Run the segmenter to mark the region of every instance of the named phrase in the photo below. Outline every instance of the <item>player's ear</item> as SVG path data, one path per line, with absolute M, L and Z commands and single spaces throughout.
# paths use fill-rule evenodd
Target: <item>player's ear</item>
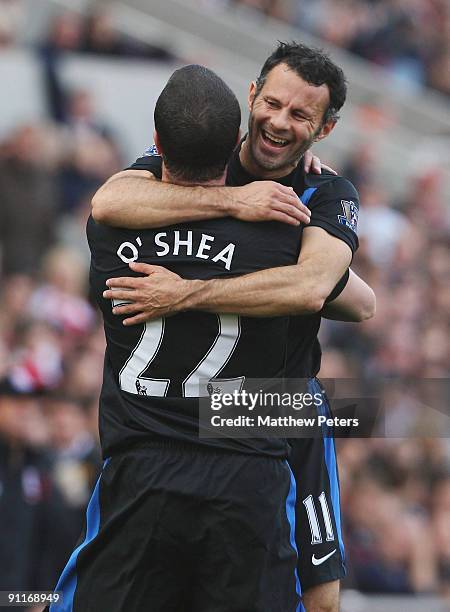
M 238 129 L 236 145 L 238 145 L 241 139 L 242 135 L 241 129 Z
M 250 85 L 248 97 L 248 107 L 250 111 L 251 111 L 255 97 L 257 86 L 256 81 L 252 81 Z
M 323 124 L 319 132 L 316 136 L 314 140 L 317 141 L 321 140 L 329 135 L 334 128 L 336 124 L 336 120 L 330 120 Z
M 160 143 L 159 136 L 156 130 L 155 129 L 153 133 L 154 143 L 157 149 L 159 155 L 162 155 L 162 149 Z

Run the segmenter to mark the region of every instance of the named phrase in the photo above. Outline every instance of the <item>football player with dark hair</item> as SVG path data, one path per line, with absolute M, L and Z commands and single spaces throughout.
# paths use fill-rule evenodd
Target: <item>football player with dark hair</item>
M 248 134 L 236 149 L 227 168 L 227 187 L 179 186 L 156 180 L 161 177 L 161 158 L 150 151 L 125 171 L 111 177 L 93 198 L 93 216 L 101 223 L 132 228 L 157 227 L 165 224 L 229 216 L 247 221 L 278 221 L 295 226 L 303 221 L 301 250 L 297 264 L 279 268 L 274 260 L 271 269 L 229 279 L 200 279 L 180 278 L 163 268 L 135 262 L 130 264 L 133 273 L 146 275 L 139 278 L 123 278 L 112 281 L 118 296 L 130 302 L 115 309 L 116 315 L 125 316 L 124 325 L 131 325 L 176 312 L 191 310 L 237 313 L 251 317 L 290 315 L 288 336 L 287 375 L 292 378 L 309 378 L 310 390 L 322 393 L 319 381 L 315 378 L 320 368 L 321 351 L 317 336 L 322 316 L 348 321 L 358 321 L 374 316 L 375 297 L 370 288 L 348 268 L 359 243 L 356 234 L 359 204 L 357 191 L 349 181 L 327 170 L 318 175 L 309 173 L 308 147 L 331 134 L 346 96 L 345 74 L 323 52 L 297 43 L 281 43 L 265 63 L 257 80 L 251 84 L 248 103 L 250 111 Z M 297 545 L 299 549 L 299 573 L 303 590 L 303 600 L 307 610 L 337 612 L 339 604 L 339 580 L 346 573 L 341 529 L 338 479 L 334 443 L 328 432 L 324 437 L 294 440 L 289 461 L 297 481 Z
M 50 605 L 51 611 L 166 612 L 274 612 L 298 610 L 300 591 L 295 540 L 295 482 L 287 460 L 289 445 L 283 438 L 199 438 L 199 397 L 208 397 L 211 384 L 231 392 L 240 391 L 248 378 L 276 379 L 285 377 L 285 355 L 288 338 L 288 317 L 249 318 L 234 314 L 197 312 L 159 318 L 139 326 L 125 327 L 112 310 L 124 301 L 102 297 L 107 278 L 127 274 L 129 261 L 137 259 L 146 266 L 159 262 L 188 279 L 226 278 L 275 265 L 296 264 L 300 243 L 300 227 L 283 224 L 252 224 L 230 218 L 176 224 L 136 231 L 99 225 L 90 217 L 87 230 L 91 254 L 90 286 L 103 315 L 107 345 L 100 403 L 100 437 L 105 464 L 87 509 L 85 533 L 66 565 L 55 590 L 63 592 L 63 603 Z M 156 144 L 161 154 L 161 179 L 169 184 L 199 185 L 206 190 L 225 183 L 226 165 L 239 138 L 240 108 L 235 95 L 217 75 L 202 66 L 192 65 L 175 71 L 158 99 L 155 110 Z

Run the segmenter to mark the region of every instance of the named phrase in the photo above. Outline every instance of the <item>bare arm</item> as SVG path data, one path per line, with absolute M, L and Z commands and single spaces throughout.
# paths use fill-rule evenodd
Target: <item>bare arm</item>
M 343 291 L 337 298 L 325 305 L 321 313 L 323 317 L 340 321 L 359 322 L 373 317 L 376 310 L 376 296 L 372 289 L 356 274 L 351 269 L 349 279 Z
M 279 221 L 294 225 L 309 222 L 311 212 L 300 200 L 293 189 L 272 181 L 259 181 L 238 187 L 181 186 L 157 180 L 154 175 L 146 170 L 125 170 L 113 176 L 97 191 L 92 200 L 92 216 L 97 222 L 108 225 L 133 229 L 152 228 L 184 222 L 232 216 L 245 221 Z
M 148 170 L 124 170 L 111 177 L 95 194 L 92 201 L 92 216 L 97 222 L 117 227 L 136 229 L 158 227 L 176 223 L 231 216 L 247 221 L 279 221 L 294 225 L 309 223 L 310 211 L 299 200 L 292 188 L 269 181 L 258 181 L 245 186 L 229 188 L 221 187 L 182 186 L 164 183 L 155 179 L 154 175 Z M 334 170 L 323 164 L 318 157 L 307 151 L 304 156 L 304 167 L 306 172 L 321 174 L 322 168 L 336 174 Z
M 161 182 L 155 178 L 153 174 L 145 170 L 125 170 L 113 176 L 97 191 L 92 200 L 92 216 L 98 222 L 113 226 L 137 229 L 148 227 L 157 227 L 182 221 L 181 212 L 185 207 L 191 210 L 190 220 L 215 218 L 227 215 L 230 203 L 226 190 L 222 197 L 215 197 L 217 189 L 212 188 L 208 189 L 199 186 L 185 187 Z
M 196 281 L 197 285 L 192 287 L 192 294 L 186 297 L 186 309 L 205 310 L 219 312 L 236 312 L 240 314 L 254 316 L 266 316 L 315 313 L 321 310 L 327 297 L 350 264 L 352 255 L 349 247 L 341 240 L 332 236 L 320 227 L 311 227 L 304 230 L 300 255 L 298 264 L 281 268 L 274 268 L 227 280 Z
M 297 265 L 269 269 L 230 279 L 215 279 L 207 281 L 181 279 L 179 276 L 160 267 L 136 263 L 129 265 L 133 270 L 149 275 L 145 277 L 110 279 L 107 284 L 116 290 L 104 292 L 104 297 L 130 300 L 134 303 L 114 308 L 114 314 L 129 315 L 126 325 L 140 323 L 149 319 L 185 310 L 198 310 L 218 312 L 231 312 L 251 316 L 271 316 L 319 312 L 324 307 L 325 300 L 350 264 L 352 251 L 344 242 L 318 227 L 311 227 L 304 230 L 300 257 Z M 122 289 L 129 288 L 132 292 Z

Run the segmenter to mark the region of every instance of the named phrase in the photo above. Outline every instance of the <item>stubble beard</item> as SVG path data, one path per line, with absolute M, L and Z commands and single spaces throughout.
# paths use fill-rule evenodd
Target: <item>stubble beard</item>
M 258 153 L 257 146 L 254 142 L 254 137 L 257 137 L 260 128 L 253 123 L 251 115 L 250 115 L 248 123 L 248 130 L 249 148 L 252 160 L 255 165 L 256 166 L 261 169 L 261 174 L 268 172 L 272 173 L 280 169 L 280 176 L 290 173 L 297 165 L 307 150 L 311 147 L 315 140 L 317 132 L 312 135 L 311 138 L 304 142 L 299 146 L 297 150 L 293 152 L 291 156 L 280 161 L 276 157 L 272 159 L 262 158 Z M 284 150 L 280 149 L 280 153 Z

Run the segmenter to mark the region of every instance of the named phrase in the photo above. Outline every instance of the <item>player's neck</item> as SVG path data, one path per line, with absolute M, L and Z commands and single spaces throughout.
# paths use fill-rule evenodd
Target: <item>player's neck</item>
M 175 177 L 170 174 L 167 169 L 163 162 L 162 171 L 162 181 L 182 186 L 224 186 L 226 177 L 226 170 L 221 177 L 207 181 L 199 181 L 193 180 L 189 181 L 178 178 L 180 177 Z

